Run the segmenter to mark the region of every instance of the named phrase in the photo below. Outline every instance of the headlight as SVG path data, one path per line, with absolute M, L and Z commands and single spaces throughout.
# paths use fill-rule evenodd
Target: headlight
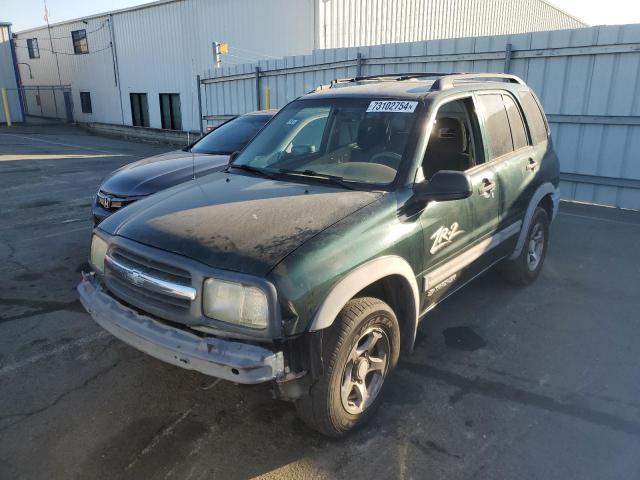
M 91 244 L 90 261 L 92 265 L 98 273 L 103 274 L 104 272 L 104 259 L 107 251 L 108 245 L 105 241 L 98 236 L 97 235 L 93 235 Z
M 233 282 L 211 278 L 204 281 L 203 306 L 204 314 L 208 317 L 225 322 L 256 329 L 263 329 L 267 327 L 268 321 L 268 302 L 266 294 L 262 289 Z

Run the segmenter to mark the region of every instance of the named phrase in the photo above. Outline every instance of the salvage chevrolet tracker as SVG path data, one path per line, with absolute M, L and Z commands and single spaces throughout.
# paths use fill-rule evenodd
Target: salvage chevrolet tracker
M 310 426 L 329 436 L 341 436 L 367 421 L 380 404 L 387 379 L 401 355 L 411 354 L 419 321 L 441 301 L 493 265 L 498 265 L 506 278 L 523 286 L 535 280 L 543 266 L 549 238 L 549 226 L 558 208 L 559 167 L 543 112 L 533 92 L 516 76 L 492 74 L 411 74 L 338 80 L 290 103 L 238 154 L 234 154 L 227 169 L 159 193 L 109 217 L 94 230 L 89 258 L 94 271 L 84 275 L 78 289 L 83 305 L 102 327 L 137 349 L 175 365 L 239 383 L 272 382 L 278 398 L 294 401 L 300 417 Z

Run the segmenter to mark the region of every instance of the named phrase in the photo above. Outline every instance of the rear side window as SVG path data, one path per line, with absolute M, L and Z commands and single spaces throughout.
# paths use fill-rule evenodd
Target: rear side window
M 520 111 L 515 102 L 510 96 L 504 95 L 503 97 L 511 129 L 514 150 L 517 150 L 528 145 L 528 142 L 526 132 Z
M 536 144 L 547 140 L 547 136 L 548 134 L 545 120 L 544 120 L 543 115 L 537 101 L 536 101 L 531 92 L 525 91 L 519 92 L 520 101 L 525 113 L 528 122 L 532 137 L 533 143 Z
M 480 95 L 478 99 L 481 107 L 484 112 L 487 139 L 490 146 L 492 158 L 496 158 L 509 153 L 513 151 L 513 146 L 510 127 L 506 109 L 501 94 L 488 94 L 486 95 Z

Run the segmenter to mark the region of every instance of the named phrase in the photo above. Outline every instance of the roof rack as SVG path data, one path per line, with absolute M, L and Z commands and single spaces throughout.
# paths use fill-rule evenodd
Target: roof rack
M 435 81 L 431 88 L 432 91 L 439 91 L 449 89 L 454 87 L 456 81 L 473 80 L 479 81 L 483 79 L 491 81 L 494 80 L 504 80 L 510 83 L 515 83 L 525 86 L 525 82 L 517 76 L 508 74 L 488 73 L 460 73 L 458 74 L 451 74 L 442 76 Z
M 449 73 L 437 72 L 409 72 L 407 73 L 393 73 L 364 76 L 359 76 L 348 78 L 334 79 L 329 83 L 320 85 L 310 93 L 332 88 L 336 85 L 344 83 L 354 83 L 371 80 L 396 81 L 402 81 L 420 78 L 429 78 L 464 74 L 461 72 L 453 72 Z
M 429 91 L 440 91 L 453 88 L 456 81 L 481 81 L 482 79 L 490 81 L 497 80 L 503 80 L 522 85 L 526 85 L 524 81 L 515 75 L 494 73 L 474 73 L 454 72 L 450 73 L 438 72 L 410 72 L 408 73 L 394 73 L 365 76 L 359 76 L 332 80 L 329 84 L 320 85 L 310 93 L 316 92 L 332 88 L 338 84 L 349 83 L 355 83 L 370 80 L 397 81 L 402 81 L 421 78 L 437 78 Z

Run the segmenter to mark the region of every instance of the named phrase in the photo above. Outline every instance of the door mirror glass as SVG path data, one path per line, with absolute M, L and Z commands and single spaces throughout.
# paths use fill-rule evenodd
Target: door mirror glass
M 414 200 L 425 204 L 431 201 L 447 201 L 468 198 L 472 192 L 472 186 L 470 178 L 466 173 L 458 171 L 442 170 L 434 174 L 430 181 L 415 184 L 413 189 L 414 193 Z

